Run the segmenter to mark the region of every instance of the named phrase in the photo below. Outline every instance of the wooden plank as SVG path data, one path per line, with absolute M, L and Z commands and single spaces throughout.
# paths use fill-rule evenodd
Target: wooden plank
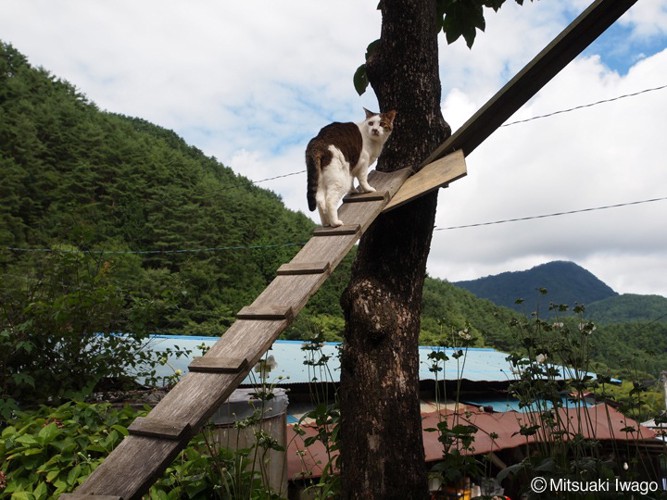
M 384 208 L 384 212 L 389 211 L 441 187 L 445 186 L 467 174 L 466 167 L 465 158 L 462 151 L 458 150 L 429 164 L 410 177 L 409 177 L 389 203 Z
M 182 446 L 181 441 L 160 440 L 129 435 L 121 442 L 98 468 L 94 470 L 84 483 L 76 490 L 75 495 L 97 495 L 102 497 L 107 496 L 128 500 L 141 499 L 143 493 L 147 492 L 153 482 L 159 478 L 165 468 L 176 458 Z M 111 496 L 108 492 L 114 492 Z
M 248 362 L 246 358 L 242 357 L 232 357 L 228 356 L 220 357 L 215 357 L 208 355 L 207 356 L 197 357 L 193 359 L 192 363 L 188 366 L 188 370 L 192 372 L 219 373 L 237 373 L 248 369 Z
M 331 267 L 329 261 L 318 261 L 316 262 L 306 262 L 296 263 L 292 262 L 284 264 L 277 270 L 277 275 L 292 275 L 315 274 L 319 274 L 328 273 Z
M 377 191 L 376 192 L 360 193 L 351 193 L 347 195 L 343 198 L 343 203 L 354 203 L 374 201 L 389 201 L 389 193 L 385 191 L 381 192 Z
M 289 305 L 281 304 L 275 303 L 277 304 L 268 304 L 245 306 L 237 313 L 237 319 L 256 320 L 279 320 L 286 319 L 290 320 L 294 318 L 294 313 Z
M 62 494 L 59 496 L 59 500 L 122 500 L 122 497 L 113 495 L 87 495 L 75 493 L 69 493 L 67 494 Z
M 346 224 L 336 227 L 331 227 L 329 226 L 316 228 L 313 232 L 313 236 L 319 237 L 322 236 L 327 236 L 360 235 L 361 231 L 361 226 L 358 224 Z
M 204 357 L 221 358 L 245 357 L 248 363 L 241 371 L 234 373 L 189 372 L 153 409 L 148 417 L 165 421 L 188 423 L 192 429 L 199 429 L 244 379 L 250 367 L 255 365 L 293 318 L 257 321 L 252 314 L 246 319 L 238 319 Z M 141 497 L 177 454 L 184 445 L 182 441 L 147 438 L 130 434 L 120 444 L 79 488 L 77 493 L 113 493 L 128 499 Z M 338 235 L 325 238 L 312 237 L 291 262 L 295 265 L 325 261 L 334 269 L 381 211 L 386 200 L 363 203 L 344 204 L 340 211 L 347 221 L 361 229 L 353 234 Z M 309 298 L 325 282 L 328 273 L 299 275 L 278 275 L 251 305 L 255 312 L 265 304 L 288 304 L 295 315 L 304 306 Z M 371 172 L 369 180 L 376 189 L 394 194 L 410 174 L 410 168 L 389 173 Z
M 428 157 L 421 165 L 426 165 L 460 148 L 466 157 L 552 79 L 557 74 L 634 4 L 638 0 L 596 0 L 584 11 L 543 50 L 534 58 L 513 78 L 504 86 L 463 125 Z
M 152 417 L 138 417 L 129 425 L 128 430 L 131 435 L 173 440 L 180 440 L 186 437 L 189 438 L 190 426 L 187 422 L 168 421 Z

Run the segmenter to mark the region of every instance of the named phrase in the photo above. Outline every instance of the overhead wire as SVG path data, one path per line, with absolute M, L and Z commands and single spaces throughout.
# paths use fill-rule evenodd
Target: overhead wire
M 89 253 L 109 255 L 124 255 L 128 254 L 145 255 L 160 255 L 233 251 L 250 250 L 296 246 L 303 246 L 306 242 L 289 242 L 280 244 L 260 245 L 234 245 L 234 246 L 175 249 L 167 250 L 84 250 Z M 439 231 L 463 229 L 553 217 L 630 206 L 667 200 L 667 196 L 649 199 L 559 212 L 505 219 L 470 224 L 444 227 L 435 227 L 433 231 Z M 646 89 L 578 106 L 503 124 L 502 127 L 515 125 L 570 112 L 641 95 L 650 92 L 667 89 L 667 84 L 660 86 Z M 84 251 L 80 249 L 36 248 L 25 248 L 6 246 L 5 250 L 14 252 L 71 253 Z M 252 184 L 258 184 L 305 173 L 306 169 L 253 181 Z
M 550 117 L 596 106 L 598 105 L 612 102 L 626 98 L 638 96 L 650 92 L 661 90 L 667 88 L 667 84 L 660 86 L 646 89 L 632 93 L 622 95 L 607 99 L 602 100 L 565 109 L 556 111 L 541 115 L 536 115 L 536 116 L 503 124 L 501 127 L 505 127 L 528 122 L 536 120 Z
M 647 93 L 667 89 L 667 84 L 656 87 L 648 88 L 638 91 L 617 96 L 607 99 L 601 100 L 556 111 L 541 115 L 537 115 L 532 117 L 502 124 L 500 127 L 506 127 L 529 122 L 571 112 L 596 106 L 620 100 L 627 98 L 634 97 Z M 305 169 L 271 177 L 252 181 L 253 184 L 258 184 L 305 173 Z
M 256 245 L 238 245 L 219 247 L 210 247 L 156 250 L 107 250 L 85 249 L 74 248 L 70 249 L 66 248 L 24 248 L 8 246 L 3 249 L 14 252 L 55 253 L 81 253 L 111 255 L 166 255 L 196 253 L 213 253 L 227 251 L 239 251 L 288 247 L 303 246 L 306 242 L 287 242 L 287 243 Z
M 579 209 L 574 210 L 557 212 L 546 214 L 520 217 L 470 224 L 445 227 L 435 227 L 433 231 L 440 231 L 461 229 L 502 224 L 512 222 L 526 221 L 560 216 L 588 212 L 624 207 L 667 200 L 667 197 L 662 197 L 636 201 Z

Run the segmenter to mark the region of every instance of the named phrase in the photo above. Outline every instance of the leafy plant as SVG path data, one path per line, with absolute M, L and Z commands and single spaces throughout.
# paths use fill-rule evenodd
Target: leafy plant
M 514 320 L 514 325 L 521 333 L 522 351 L 508 356 L 515 378 L 510 385 L 510 392 L 518 401 L 523 413 L 523 420 L 519 434 L 526 437 L 526 443 L 531 445 L 531 453 L 524 460 L 505 469 L 498 476 L 499 482 L 511 476 L 516 477 L 519 484 L 527 484 L 527 478 L 538 476 L 546 480 L 562 478 L 574 481 L 610 480 L 616 477 L 635 478 L 652 473 L 639 450 L 622 450 L 615 440 L 609 443 L 613 450 L 604 449 L 595 432 L 588 409 L 587 397 L 591 392 L 604 399 L 610 398 L 609 375 L 593 375 L 591 361 L 592 339 L 597 329 L 596 325 L 584 318 L 585 307 L 578 304 L 573 307 L 574 317 L 569 316 L 569 305 L 550 303 L 550 320 L 545 322 L 538 314 L 522 322 Z M 623 460 L 634 461 L 633 467 L 627 470 L 620 467 Z M 631 437 L 637 429 L 628 425 L 625 430 Z M 643 391 L 636 385 L 630 396 L 636 396 Z M 546 295 L 548 290 L 540 289 L 541 295 Z M 640 404 L 641 400 L 635 399 L 634 404 Z M 535 493 L 526 490 L 529 497 Z M 607 421 L 611 422 L 611 417 L 607 413 Z
M 118 263 L 111 259 L 98 259 L 73 247 L 63 246 L 58 247 L 59 254 L 52 253 L 37 260 L 26 262 L 19 275 L 14 275 L 0 284 L 0 301 L 3 305 L 0 311 L 0 395 L 6 400 L 13 399 L 23 406 L 50 401 L 54 402 L 88 394 L 100 380 L 112 378 L 118 380 L 126 378 L 127 370 L 150 359 L 150 354 L 142 350 L 146 328 L 150 324 L 151 304 L 127 293 L 116 281 Z M 115 332 L 132 332 L 121 336 Z M 9 414 L 5 410 L 2 417 L 7 418 Z
M 20 412 L 2 432 L 0 444 L 0 470 L 5 483 L 0 482 L 0 496 L 10 496 L 14 498 L 33 498 L 37 500 L 56 497 L 62 493 L 73 491 L 104 459 L 120 442 L 127 433 L 127 427 L 137 415 L 137 411 L 128 407 L 118 410 L 107 404 L 70 403 L 54 408 L 43 407 L 34 412 Z
M 446 490 L 450 488 L 458 489 L 468 477 L 480 477 L 483 473 L 482 463 L 475 457 L 474 449 L 475 435 L 480 430 L 469 422 L 470 415 L 460 406 L 461 387 L 468 348 L 474 341 L 469 326 L 459 329 L 449 326 L 449 332 L 444 334 L 447 324 L 443 319 L 439 321 L 443 346 L 449 347 L 449 351 L 442 349 L 436 349 L 429 353 L 427 357 L 431 363 L 428 369 L 434 374 L 436 391 L 436 406 L 438 410 L 438 422 L 435 428 L 426 428 L 426 432 L 437 432 L 439 441 L 443 448 L 443 459 L 430 469 L 429 476 L 438 478 L 442 488 Z M 454 374 L 450 373 L 449 378 L 457 381 L 454 395 L 440 394 L 440 374 L 445 379 L 445 371 L 448 364 L 454 364 Z M 441 408 L 441 403 L 454 400 L 454 412 L 448 416 L 446 411 Z
M 295 434 L 303 438 L 304 445 L 306 449 L 318 441 L 323 445 L 326 456 L 326 463 L 322 464 L 322 474 L 318 481 L 311 484 L 307 489 L 316 499 L 335 498 L 340 495 L 341 488 L 338 462 L 340 419 L 340 409 L 335 394 L 328 394 L 328 384 L 334 380 L 329 365 L 330 356 L 324 353 L 322 349 L 324 340 L 323 332 L 318 332 L 301 347 L 306 356 L 304 363 L 308 368 L 311 394 L 311 401 L 314 405 L 313 409 L 305 413 L 294 427 Z M 312 435 L 306 437 L 306 427 L 312 427 L 316 432 Z

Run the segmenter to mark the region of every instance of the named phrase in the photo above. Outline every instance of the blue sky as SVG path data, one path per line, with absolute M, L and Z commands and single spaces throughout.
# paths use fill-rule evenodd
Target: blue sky
M 352 86 L 352 74 L 362 61 L 367 44 L 379 36 L 381 19 L 376 0 L 341 0 L 334 5 L 311 0 L 256 0 L 245 2 L 145 0 L 0 0 L 0 39 L 11 43 L 34 63 L 71 82 L 102 109 L 137 116 L 177 132 L 190 143 L 247 177 L 258 180 L 303 170 L 303 152 L 308 139 L 329 121 L 360 121 L 363 107 L 378 109 L 372 90 L 359 97 Z M 664 150 L 667 90 L 662 90 L 500 129 L 467 158 L 468 176 L 440 191 L 437 224 L 439 228 L 644 200 L 667 196 L 667 172 Z M 428 266 L 430 275 L 454 281 L 527 268 L 555 259 L 572 260 L 590 270 L 618 292 L 667 294 L 667 201 L 663 201 L 551 218 L 435 233 Z M 479 34 L 472 51 L 461 41 L 448 45 L 441 37 L 440 58 L 444 116 L 454 129 L 463 123 L 591 2 L 584 0 L 538 1 L 519 6 L 509 0 L 499 13 L 487 12 L 487 32 Z M 667 0 L 640 0 L 618 23 L 509 120 L 525 119 L 667 84 Z M 260 184 L 279 194 L 290 209 L 306 212 L 305 175 L 299 174 Z

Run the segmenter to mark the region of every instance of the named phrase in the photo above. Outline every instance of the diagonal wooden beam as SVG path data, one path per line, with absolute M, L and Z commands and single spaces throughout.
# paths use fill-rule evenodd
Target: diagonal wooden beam
M 422 167 L 460 148 L 466 157 L 568 64 L 629 9 L 638 0 L 598 0 L 593 3 L 483 106 L 462 126 L 440 146 L 422 163 Z

